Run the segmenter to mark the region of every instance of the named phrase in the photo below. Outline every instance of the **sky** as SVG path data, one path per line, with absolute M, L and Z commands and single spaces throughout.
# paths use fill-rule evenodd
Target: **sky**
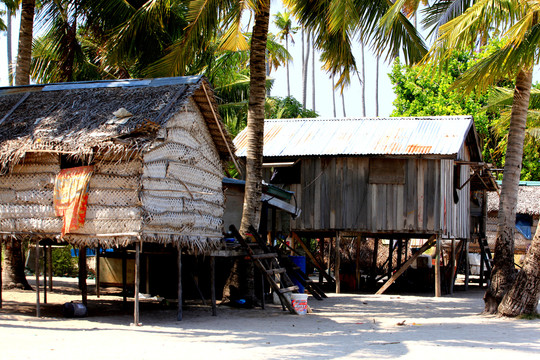
M 315 67 L 316 74 L 315 78 L 316 98 L 314 107 L 312 99 L 311 59 L 310 65 L 307 89 L 307 108 L 315 109 L 320 116 L 329 118 L 333 117 L 332 84 L 329 74 L 321 69 L 322 65 L 319 61 L 319 53 L 315 51 L 316 61 Z M 395 96 L 388 74 L 391 70 L 392 64 L 381 59 L 379 73 L 379 117 L 388 117 L 393 109 L 393 103 Z M 292 59 L 289 65 L 291 90 L 291 95 L 301 102 L 302 95 L 301 37 L 300 32 L 294 35 L 295 44 L 288 44 Z M 376 59 L 367 47 L 365 53 L 366 117 L 376 117 L 375 107 Z M 361 87 L 358 77 L 354 76 L 351 80 L 351 84 L 343 91 L 346 117 L 362 117 L 361 98 Z M 270 95 L 283 97 L 287 96 L 286 69 L 284 66 L 269 74 L 275 81 Z M 7 65 L 6 32 L 1 32 L 0 37 L 0 86 L 8 86 Z M 273 0 L 271 6 L 271 13 L 270 32 L 275 34 L 279 31 L 273 23 L 274 15 L 279 11 L 283 11 L 280 1 Z M 14 62 L 16 55 L 19 23 L 17 17 L 13 22 L 13 35 L 12 39 Z M 340 90 L 335 90 L 336 104 L 336 117 L 344 117 Z M 360 46 L 356 43 L 353 47 L 353 53 L 358 64 L 360 63 Z M 539 71 L 535 68 L 535 82 L 540 79 Z
M 316 93 L 316 101 L 315 108 L 321 117 L 333 117 L 332 92 L 332 83 L 328 74 L 321 68 L 322 64 L 318 60 L 320 55 L 316 52 L 316 77 L 315 81 Z M 289 65 L 290 71 L 291 94 L 300 101 L 302 97 L 301 76 L 302 71 L 301 60 L 301 41 L 300 32 L 293 36 L 296 44 L 290 46 L 289 50 L 293 59 Z M 393 93 L 390 81 L 386 74 L 390 71 L 391 64 L 385 64 L 381 60 L 379 82 L 380 86 L 379 103 L 379 116 L 388 116 L 392 110 L 392 102 L 395 97 Z M 367 49 L 365 53 L 366 79 L 366 116 L 375 117 L 375 58 Z M 346 117 L 362 117 L 361 100 L 361 91 L 359 79 L 355 76 L 352 80 L 350 86 L 344 90 Z M 7 65 L 7 40 L 6 32 L 1 32 L 0 37 L 0 86 L 8 86 Z M 287 96 L 286 69 L 282 67 L 270 75 L 275 81 L 270 95 L 283 97 Z M 270 32 L 277 33 L 277 29 L 273 23 L 273 14 L 283 10 L 279 1 L 272 1 Z M 12 41 L 14 61 L 15 62 L 19 23 L 18 19 L 14 19 Z M 307 107 L 312 109 L 312 89 L 311 68 L 310 64 L 307 95 Z M 343 109 L 339 90 L 336 90 L 336 117 L 343 117 Z M 356 47 L 354 54 L 360 61 L 360 48 Z

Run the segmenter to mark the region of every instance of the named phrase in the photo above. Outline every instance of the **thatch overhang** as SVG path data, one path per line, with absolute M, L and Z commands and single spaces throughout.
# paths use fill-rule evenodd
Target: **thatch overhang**
M 109 153 L 129 158 L 135 157 L 148 148 L 156 137 L 160 128 L 175 114 L 183 110 L 190 98 L 194 100 L 201 112 L 222 160 L 230 160 L 234 150 L 231 139 L 219 116 L 213 92 L 206 79 L 200 76 L 136 80 L 95 81 L 71 83 L 0 88 L 0 169 L 4 172 L 22 160 L 27 152 L 53 152 L 67 154 L 79 159 L 89 159 L 96 155 Z M 112 113 L 122 108 L 127 110 L 133 115 L 125 118 L 117 117 Z
M 533 216 L 540 216 L 540 184 L 529 185 L 530 182 L 522 182 L 519 187 L 518 198 L 516 212 L 518 214 L 525 214 Z M 488 212 L 498 212 L 499 208 L 499 194 L 493 191 L 488 193 Z

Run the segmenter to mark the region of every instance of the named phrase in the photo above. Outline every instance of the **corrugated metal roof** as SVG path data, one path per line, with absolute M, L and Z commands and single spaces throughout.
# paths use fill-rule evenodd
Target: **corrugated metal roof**
M 347 155 L 456 155 L 460 150 L 473 124 L 472 116 L 454 116 L 449 117 L 380 118 L 310 119 L 287 119 L 265 120 L 264 143 L 264 157 Z M 246 157 L 247 133 L 245 129 L 235 138 L 234 143 L 237 149 L 237 156 Z

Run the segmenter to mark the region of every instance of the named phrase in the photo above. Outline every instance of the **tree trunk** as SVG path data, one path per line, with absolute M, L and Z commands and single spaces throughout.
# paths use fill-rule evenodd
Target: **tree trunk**
M 364 49 L 364 45 L 362 41 L 361 44 L 361 68 L 362 72 L 361 79 L 361 85 L 362 93 L 361 97 L 362 105 L 362 116 L 365 117 L 366 115 L 366 111 L 365 90 L 365 62 Z
M 332 81 L 332 91 L 333 109 L 333 117 L 336 118 L 336 110 L 335 93 L 335 84 L 334 75 L 333 73 L 331 77 Z
M 28 85 L 30 82 L 30 66 L 32 50 L 34 13 L 35 5 L 35 0 L 23 0 L 21 7 L 21 17 L 18 50 L 18 54 L 16 68 L 16 77 L 15 79 L 16 85 Z
M 336 83 L 334 80 L 334 74 L 332 74 L 332 103 L 334 110 L 334 117 L 336 117 Z
M 314 41 L 312 38 L 312 58 L 311 56 L 312 62 L 312 110 L 316 112 L 316 95 L 315 76 L 315 50 Z
M 12 63 L 13 59 L 12 52 L 12 13 L 10 9 L 8 9 L 7 12 L 7 48 L 8 70 L 8 74 L 9 86 L 13 86 L 13 74 Z
M 250 78 L 249 103 L 247 125 L 247 145 L 246 168 L 246 184 L 242 219 L 240 228 L 240 232 L 243 236 L 251 224 L 256 228 L 259 224 L 261 208 L 263 147 L 265 106 L 265 55 L 269 18 L 270 0 L 264 0 L 259 3 L 255 18 L 255 23 L 251 42 L 250 61 Z
M 3 280 L 2 284 L 4 289 L 19 288 L 25 290 L 32 290 L 32 288 L 29 284 L 25 276 L 24 269 L 24 261 L 22 249 L 22 241 L 13 239 L 6 242 L 5 255 L 5 268 L 3 272 Z M 39 269 L 35 270 L 39 272 Z
M 346 117 L 346 110 L 345 105 L 344 94 L 342 91 L 341 96 L 342 102 L 343 116 L 344 117 Z
M 286 68 L 287 86 L 287 96 L 290 97 L 290 80 L 289 65 L 289 61 L 287 60 L 286 64 Z M 287 52 L 289 52 L 288 41 L 288 37 L 286 37 L 286 48 Z
M 244 236 L 247 232 L 250 225 L 258 226 L 260 222 L 263 172 L 262 173 L 265 105 L 265 58 L 270 12 L 270 0 L 258 2 L 251 43 L 250 60 L 250 79 L 249 102 L 247 125 L 246 184 L 240 233 Z M 246 280 L 247 288 L 245 301 L 255 303 L 254 274 L 254 268 L 252 262 L 247 263 Z
M 379 115 L 379 66 L 380 58 L 381 57 L 377 56 L 376 63 L 376 74 L 375 87 L 375 116 L 378 117 Z
M 499 207 L 497 232 L 494 255 L 494 261 L 490 284 L 484 296 L 485 306 L 484 313 L 495 314 L 499 305 L 506 293 L 511 287 L 515 277 L 514 258 L 514 232 L 516 216 L 516 208 L 522 160 L 527 114 L 532 83 L 532 69 L 530 70 L 521 70 L 517 76 L 512 107 L 507 147 Z
M 304 65 L 302 76 L 303 76 L 302 81 L 302 104 L 304 109 L 306 109 L 307 99 L 307 83 L 309 63 L 310 51 L 310 34 L 308 31 L 307 35 L 306 48 L 306 52 L 304 61 L 305 67 Z
M 523 314 L 536 314 L 540 295 L 540 226 L 537 226 L 536 232 L 530 247 L 526 255 L 522 270 L 519 272 L 513 285 L 503 298 L 498 308 L 498 314 L 505 316 L 517 316 Z

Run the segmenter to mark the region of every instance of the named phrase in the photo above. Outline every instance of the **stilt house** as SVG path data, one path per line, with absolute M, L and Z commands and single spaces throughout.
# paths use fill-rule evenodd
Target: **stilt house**
M 30 237 L 35 241 L 43 239 L 58 239 L 80 247 L 119 247 L 145 242 L 172 245 L 180 250 L 203 253 L 218 247 L 222 234 L 224 199 L 222 188 L 223 161 L 231 158 L 233 145 L 218 115 L 216 101 L 208 82 L 202 76 L 140 80 L 101 81 L 0 88 L 0 234 L 4 239 Z M 63 218 L 58 215 L 53 199 L 61 170 L 84 167 L 89 174 L 84 224 L 75 230 L 63 229 Z
M 291 222 L 291 231 L 301 236 L 311 238 L 326 238 L 351 236 L 393 239 L 428 238 L 465 240 L 471 238 L 471 179 L 479 175 L 483 166 L 480 148 L 472 117 L 468 116 L 453 117 L 329 119 L 282 119 L 265 121 L 264 146 L 264 166 L 272 169 L 266 181 L 281 185 L 295 193 L 298 206 L 303 212 Z M 245 130 L 234 139 L 238 157 L 245 157 L 247 134 Z

